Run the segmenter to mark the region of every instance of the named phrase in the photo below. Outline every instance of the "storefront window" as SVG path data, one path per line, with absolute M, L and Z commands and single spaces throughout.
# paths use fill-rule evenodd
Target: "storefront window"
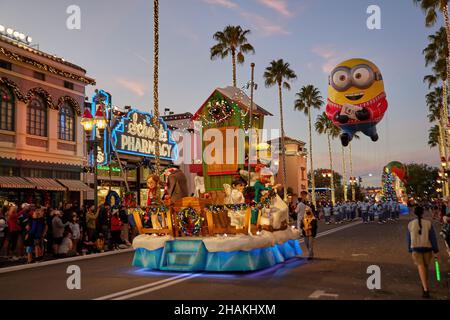
M 73 108 L 66 104 L 65 104 L 60 107 L 59 114 L 58 129 L 59 135 L 59 139 L 69 141 L 75 141 L 75 114 Z

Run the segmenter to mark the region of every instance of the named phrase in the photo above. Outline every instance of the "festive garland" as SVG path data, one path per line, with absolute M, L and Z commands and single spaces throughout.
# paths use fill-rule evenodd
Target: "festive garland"
M 155 215 L 162 216 L 162 213 L 167 213 L 169 210 L 169 208 L 164 205 L 160 204 L 162 205 L 155 205 L 147 207 L 147 212 L 152 215 L 157 214 Z
M 212 205 L 207 205 L 205 208 L 209 211 L 213 213 L 217 214 L 221 212 L 226 209 L 234 211 L 240 211 L 248 209 L 248 208 L 257 209 L 269 208 L 270 207 L 273 200 L 276 196 L 276 192 L 274 190 L 270 190 L 266 197 L 259 203 L 255 203 L 254 201 L 250 204 L 245 203 L 239 204 Z
M 197 236 L 200 234 L 202 225 L 203 218 L 191 207 L 186 207 L 177 213 L 178 227 L 185 235 L 190 236 Z
M 0 77 L 0 84 L 2 84 L 12 91 L 17 99 L 22 102 L 27 103 L 31 100 L 33 96 L 37 95 L 41 96 L 46 101 L 47 107 L 53 110 L 59 110 L 61 106 L 64 102 L 68 102 L 74 109 L 77 115 L 80 116 L 81 114 L 81 109 L 79 104 L 76 100 L 69 96 L 63 96 L 59 98 L 57 104 L 53 104 L 53 97 L 45 90 L 39 87 L 35 88 L 29 90 L 26 95 L 23 94 L 17 84 L 5 77 Z
M 0 46 L 0 54 L 13 61 L 18 62 L 24 63 L 43 71 L 49 72 L 53 74 L 57 75 L 73 80 L 79 81 L 84 83 L 87 85 L 96 85 L 95 80 L 91 79 L 58 69 L 49 65 L 39 62 L 31 58 L 14 53 Z M 53 59 L 55 61 L 62 63 L 62 61 Z M 70 65 L 73 67 L 75 65 Z

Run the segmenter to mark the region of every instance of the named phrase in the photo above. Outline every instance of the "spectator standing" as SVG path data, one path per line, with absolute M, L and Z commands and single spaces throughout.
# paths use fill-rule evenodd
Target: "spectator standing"
M 6 241 L 5 242 L 7 235 L 8 227 L 6 219 L 6 215 L 8 208 L 7 206 L 4 206 L 1 211 L 0 214 L 0 256 L 2 255 L 3 251 L 3 247 Z
M 115 209 L 113 209 L 110 221 L 111 221 L 111 225 L 110 230 L 111 228 L 111 234 L 113 249 L 117 250 L 119 245 L 122 243 L 121 238 L 121 231 L 122 223 L 119 216 L 119 211 L 116 207 Z
M 33 237 L 31 233 L 31 222 L 27 224 L 26 224 L 24 228 L 25 232 L 24 233 L 24 244 L 27 257 L 27 263 L 29 263 L 29 264 L 33 262 L 33 245 L 34 241 Z
M 325 222 L 328 226 L 330 223 L 331 219 L 332 205 L 329 203 L 325 205 L 323 209 L 324 213 Z
M 54 216 L 52 222 L 53 240 L 53 244 L 54 254 L 57 255 L 59 254 L 59 247 L 61 246 L 64 236 L 65 227 L 69 224 L 69 222 L 63 223 L 61 218 L 62 216 L 62 212 L 58 210 L 54 210 Z
M 129 230 L 130 232 L 129 226 L 128 215 L 125 207 L 123 206 L 122 205 L 119 211 L 119 217 L 122 223 L 121 232 L 121 238 L 124 243 L 128 246 L 130 245 L 129 236 Z
M 17 260 L 19 259 L 16 254 L 16 251 L 20 236 L 21 236 L 21 227 L 19 223 L 19 214 L 16 206 L 10 206 L 8 213 L 7 221 L 8 227 L 8 243 L 7 254 L 10 258 L 12 255 L 12 260 Z
M 34 249 L 35 253 L 35 259 L 37 260 L 42 258 L 43 254 L 43 239 L 46 232 L 46 226 L 44 216 L 44 209 L 40 208 L 35 210 L 32 216 L 30 234 L 33 240 Z
M 74 249 L 76 255 L 79 255 L 78 250 L 78 244 L 81 238 L 81 230 L 80 225 L 78 220 L 78 216 L 75 214 L 73 214 L 72 219 L 72 220 L 69 224 L 70 229 L 71 231 L 72 239 L 72 243 L 73 251 Z
M 94 212 L 95 208 L 96 207 L 92 206 L 88 209 L 88 211 L 86 215 L 86 220 L 87 234 L 89 241 L 93 241 L 97 227 L 97 219 L 99 214 L 99 210 L 98 209 L 96 213 Z
M 408 225 L 408 231 L 407 236 L 409 252 L 412 254 L 412 258 L 417 267 L 422 284 L 423 298 L 430 298 L 428 279 L 428 270 L 429 266 L 432 262 L 433 256 L 433 252 L 436 259 L 439 251 L 435 232 L 431 221 L 422 218 L 424 213 L 424 210 L 422 206 L 417 206 L 415 209 L 415 214 L 417 218 L 411 221 Z

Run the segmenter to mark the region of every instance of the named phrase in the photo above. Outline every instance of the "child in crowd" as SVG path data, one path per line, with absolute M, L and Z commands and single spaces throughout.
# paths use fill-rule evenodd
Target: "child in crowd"
M 33 244 L 34 240 L 31 234 L 31 225 L 29 222 L 25 227 L 25 231 L 24 244 L 27 256 L 27 263 L 32 263 L 33 261 Z
M 94 244 L 94 250 L 97 252 L 104 252 L 105 242 L 104 236 L 101 232 L 98 236 L 98 237 Z

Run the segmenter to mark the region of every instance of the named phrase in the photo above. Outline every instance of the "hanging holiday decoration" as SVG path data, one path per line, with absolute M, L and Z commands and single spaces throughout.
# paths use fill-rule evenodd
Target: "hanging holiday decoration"
M 380 70 L 374 63 L 364 59 L 352 59 L 343 62 L 336 66 L 331 73 L 329 78 L 328 97 L 328 103 L 326 109 L 326 113 L 328 117 L 334 124 L 342 129 L 341 140 L 343 146 L 348 146 L 355 133 L 360 132 L 371 138 L 374 142 L 379 139 L 376 126 L 382 119 L 388 107 L 383 80 Z
M 184 235 L 189 236 L 197 236 L 200 234 L 203 220 L 204 220 L 201 216 L 196 210 L 191 207 L 187 207 L 180 210 L 177 214 L 178 226 Z

